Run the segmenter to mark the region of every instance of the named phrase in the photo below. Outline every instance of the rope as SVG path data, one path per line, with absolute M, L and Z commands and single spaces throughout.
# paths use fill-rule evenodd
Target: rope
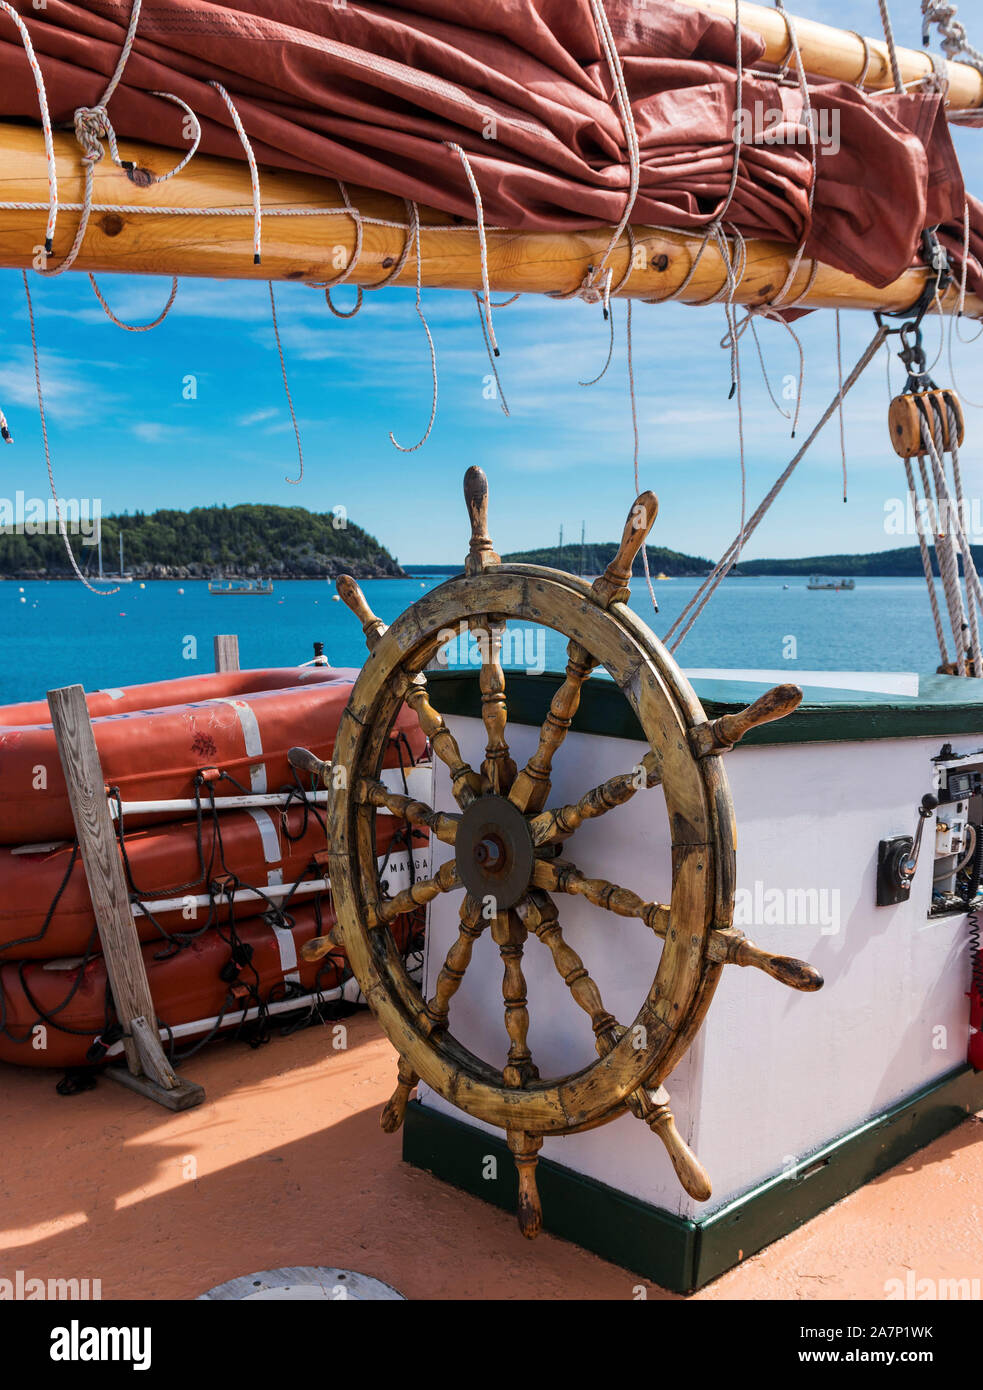
M 634 446 L 633 459 L 633 468 L 635 492 L 636 498 L 640 492 L 639 469 L 639 436 L 633 364 L 632 327 L 632 300 L 628 299 L 626 325 L 627 364 Z M 654 613 L 659 613 L 659 607 L 650 573 L 647 552 L 647 545 L 643 544 L 642 549 L 643 569 Z
M 957 5 L 946 0 L 922 0 L 923 22 L 923 44 L 928 47 L 931 25 L 935 24 L 942 34 L 941 48 L 951 61 L 961 59 L 983 72 L 983 53 L 969 42 L 966 29 L 962 23 L 956 19 Z
M 718 564 L 689 601 L 663 638 L 666 643 L 680 629 L 679 635 L 670 650 L 674 652 L 678 648 L 705 607 L 716 588 L 733 566 L 743 543 L 752 534 L 799 463 L 838 408 L 841 393 L 838 392 L 800 450 L 795 455 L 739 534 L 727 549 Z M 842 396 L 847 395 L 887 339 L 888 330 L 880 325 L 872 340 L 843 384 Z
M 58 210 L 57 178 L 52 129 L 43 76 L 27 29 L 19 15 L 6 0 L 0 0 L 0 9 L 11 18 L 18 30 L 34 78 L 38 100 L 45 148 L 49 190 L 48 215 L 45 234 L 45 254 L 51 255 Z
M 847 462 L 845 432 L 845 419 L 843 397 L 842 342 L 840 309 L 835 312 L 837 370 L 838 378 L 838 405 L 840 442 L 842 465 L 843 489 L 843 502 L 847 503 Z
M 108 590 L 95 588 L 83 574 L 72 550 L 53 474 L 40 371 L 38 345 L 33 304 L 26 270 L 21 272 L 28 309 L 38 404 L 47 474 L 55 507 L 59 528 L 72 569 L 76 576 L 89 591 L 100 596 L 111 596 L 120 592 L 120 585 Z
M 429 438 L 435 420 L 438 400 L 438 379 L 435 346 L 428 322 L 422 309 L 422 259 L 420 239 L 420 224 L 418 207 L 414 202 L 412 210 L 413 234 L 415 241 L 417 267 L 415 309 L 425 331 L 430 353 L 433 389 L 431 414 L 424 433 L 418 443 L 412 446 L 401 446 L 391 430 L 389 434 L 389 438 L 394 447 L 403 452 L 414 452 L 423 446 Z
M 954 502 L 945 477 L 943 423 L 940 411 L 918 400 L 923 451 L 919 458 L 919 466 L 929 503 L 929 510 L 935 532 L 935 546 L 958 654 L 966 652 L 966 632 L 970 634 L 969 649 L 975 676 L 983 676 L 983 654 L 980 649 L 977 606 L 983 607 L 983 592 L 969 545 L 962 526 L 962 510 L 965 505 L 958 459 L 957 422 L 953 410 L 947 410 L 956 495 Z M 955 551 L 957 541 L 962 554 L 968 604 L 964 606 Z M 931 462 L 938 502 L 938 514 L 929 492 L 926 455 Z
M 888 0 L 878 0 L 880 13 L 886 41 L 893 80 L 896 93 L 903 93 L 905 88 L 895 41 L 889 8 Z
M 300 471 L 297 479 L 285 478 L 286 482 L 295 485 L 301 484 L 304 472 L 304 462 L 300 432 L 289 385 L 283 349 L 278 324 L 273 280 L 268 282 L 270 299 L 272 323 L 280 363 L 282 379 L 297 444 Z
M 467 155 L 461 146 L 453 142 L 445 142 L 450 150 L 458 154 L 475 201 L 483 293 L 486 334 L 495 358 L 501 355 L 495 335 L 491 306 L 487 248 L 482 202 L 479 188 Z
M 906 458 L 904 463 L 909 492 L 915 518 L 920 551 L 941 659 L 942 667 L 950 665 L 947 647 L 936 590 L 930 554 L 923 527 L 919 521 L 921 510 L 920 504 L 921 500 L 917 495 L 914 475 L 910 459 Z
M 173 276 L 170 294 L 163 309 L 156 319 L 151 322 L 140 325 L 127 324 L 118 318 L 107 303 L 100 290 L 94 275 L 90 272 L 88 277 L 96 297 L 101 306 L 109 319 L 120 328 L 130 332 L 147 332 L 159 326 L 168 315 L 176 299 L 178 290 L 178 278 Z
M 143 0 L 133 0 L 127 33 L 113 74 L 99 104 L 102 108 L 106 106 L 117 88 L 121 79 L 132 49 L 135 40 L 141 12 Z
M 252 146 L 235 105 L 225 87 L 217 81 L 210 81 L 209 85 L 219 93 L 229 112 L 235 129 L 243 148 L 249 168 L 252 191 L 254 228 L 253 263 L 259 266 L 261 258 L 262 203 L 258 168 Z

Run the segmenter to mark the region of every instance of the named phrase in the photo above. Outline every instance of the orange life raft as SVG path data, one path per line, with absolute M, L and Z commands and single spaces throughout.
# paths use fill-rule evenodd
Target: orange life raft
M 192 819 L 124 834 L 125 867 L 132 894 L 147 907 L 133 913 L 141 941 L 160 941 L 165 934 L 188 932 L 227 921 L 231 911 L 229 892 L 326 878 L 326 831 L 314 808 L 294 804 L 283 814 L 278 808 L 234 811 Z M 0 963 L 14 959 L 46 959 L 83 955 L 91 946 L 96 923 L 82 859 L 71 842 L 0 849 Z M 393 817 L 379 815 L 375 824 L 379 855 L 405 853 L 406 845 L 392 840 L 405 827 Z M 239 918 L 266 909 L 256 898 L 235 908 Z M 300 883 L 295 899 L 299 904 L 309 899 Z M 284 902 L 284 895 L 272 893 L 272 902 Z M 414 840 L 419 855 L 420 837 Z M 155 898 L 169 906 L 156 906 Z
M 223 689 L 228 677 L 215 676 L 134 688 L 123 692 L 124 703 L 135 706 L 126 712 L 94 716 L 93 729 L 107 786 L 117 788 L 123 801 L 165 800 L 194 797 L 200 774 L 217 769 L 224 779 L 211 784 L 217 795 L 274 792 L 295 781 L 286 754 L 293 745 L 305 746 L 326 761 L 332 756 L 336 730 L 353 685 L 352 674 L 311 667 L 288 672 L 236 673 L 241 694 L 212 696 L 211 689 Z M 0 844 L 14 845 L 74 836 L 74 826 L 52 725 L 48 721 L 13 725 L 0 718 Z M 401 710 L 394 732 L 406 735 L 405 760 L 411 763 L 422 751 L 425 740 L 411 711 Z M 293 684 L 255 691 L 251 688 L 257 677 L 289 677 Z M 144 702 L 160 693 L 163 685 L 170 685 L 177 702 L 152 708 Z M 166 812 L 129 818 L 133 826 L 174 818 Z M 394 742 L 387 755 L 386 766 L 396 766 L 399 752 Z M 188 687 L 196 681 L 199 698 L 188 700 Z M 89 696 L 97 708 L 104 708 L 100 696 Z M 32 717 L 47 706 L 29 706 Z
M 179 949 L 165 942 L 147 943 L 141 948 L 165 1050 L 180 1052 L 194 1042 L 266 1017 L 306 1007 L 343 986 L 350 975 L 341 949 L 312 964 L 302 960 L 299 950 L 309 939 L 328 932 L 335 922 L 325 897 L 317 903 L 290 911 L 290 925 L 276 927 L 259 915 L 226 927 L 209 928 Z M 105 960 L 99 954 L 86 961 L 11 962 L 0 967 L 0 1062 L 40 1067 L 67 1068 L 112 1061 L 122 1050 L 108 993 Z M 390 926 L 398 948 L 405 952 L 422 932 L 422 911 L 398 918 Z M 357 999 L 357 984 L 352 980 L 344 996 Z

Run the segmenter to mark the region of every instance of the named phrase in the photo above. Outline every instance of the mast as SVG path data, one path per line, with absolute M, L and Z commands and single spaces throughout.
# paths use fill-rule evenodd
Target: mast
M 584 577 L 585 569 L 585 522 L 582 520 L 581 539 L 581 544 L 580 565 L 579 574 L 582 579 Z
M 119 535 L 119 575 L 121 579 L 124 577 L 123 542 L 123 537 L 122 528 L 120 528 Z
M 102 533 L 101 518 L 100 516 L 98 528 L 98 579 L 104 580 L 103 564 L 102 541 Z
M 139 188 L 107 158 L 93 167 L 93 202 L 102 210 L 94 214 L 74 266 L 75 270 L 237 279 L 327 281 L 338 278 L 338 253 L 353 258 L 358 231 L 334 180 L 271 170 L 260 171 L 263 206 L 299 209 L 264 219 L 262 264 L 253 263 L 253 203 L 249 169 L 242 163 L 198 154 L 179 178 Z M 727 271 L 719 247 L 701 237 L 636 225 L 632 230 L 638 255 L 632 257 L 626 235 L 608 261 L 617 295 L 698 304 L 718 295 L 727 284 Z M 558 234 L 487 230 L 488 283 L 492 292 L 575 293 L 610 241 L 609 227 Z M 0 207 L 0 267 L 31 269 L 43 234 L 49 191 L 43 136 L 39 129 L 0 122 L 0 202 L 27 204 L 27 208 Z M 364 216 L 361 252 L 346 281 L 349 286 L 416 285 L 416 257 L 404 257 L 408 223 L 404 200 L 366 189 L 349 187 L 351 202 Z M 804 257 L 785 299 L 799 306 L 904 312 L 918 302 L 931 274 L 925 267 L 913 268 L 883 289 Z M 447 214 L 421 207 L 421 278 L 424 288 L 482 290 L 482 261 L 476 228 L 447 229 Z M 73 135 L 56 131 L 54 141 L 60 205 L 52 262 L 56 267 L 75 240 L 84 189 L 78 146 Z M 765 305 L 787 278 L 796 248 L 778 242 L 748 241 L 746 270 L 734 294 L 734 303 Z M 127 141 L 127 154 L 139 165 L 163 174 L 173 166 L 173 151 Z M 969 294 L 964 309 L 969 317 L 983 318 L 983 299 Z M 173 207 L 195 210 L 226 209 L 230 212 L 197 217 L 161 211 Z M 957 286 L 942 295 L 942 310 L 950 313 L 959 303 Z M 393 266 L 405 262 L 394 279 Z

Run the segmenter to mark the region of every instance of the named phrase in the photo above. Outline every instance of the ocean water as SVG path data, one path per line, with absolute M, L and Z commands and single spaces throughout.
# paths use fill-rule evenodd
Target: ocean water
M 111 596 L 95 597 L 74 581 L 0 582 L 0 612 L 6 640 L 6 659 L 0 669 L 0 703 L 43 698 L 50 688 L 78 683 L 91 690 L 204 673 L 214 670 L 212 639 L 215 633 L 237 633 L 242 667 L 287 666 L 310 659 L 315 639 L 323 642 L 332 665 L 360 666 L 365 650 L 360 625 L 341 601 L 333 601 L 333 583 L 322 581 L 277 582 L 273 597 L 210 597 L 204 581 L 130 583 Z M 787 670 L 935 671 L 939 658 L 924 581 L 913 579 L 858 579 L 854 592 L 807 592 L 805 576 L 725 580 L 676 655 L 683 668 L 752 667 Z M 407 580 L 366 580 L 362 586 L 372 609 L 387 622 L 446 577 L 417 575 Z M 655 583 L 661 612 L 654 616 L 644 581 L 635 579 L 631 606 L 661 636 L 698 586 L 698 581 L 679 579 Z M 551 632 L 542 640 L 526 637 L 522 665 L 564 666 L 565 641 Z

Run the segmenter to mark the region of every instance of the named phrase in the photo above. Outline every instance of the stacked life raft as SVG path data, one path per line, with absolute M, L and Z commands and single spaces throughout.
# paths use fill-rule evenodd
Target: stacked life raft
M 314 1010 L 326 1000 L 358 998 L 342 949 L 310 964 L 300 954 L 306 941 L 329 932 L 334 922 L 327 881 L 324 811 L 287 762 L 288 749 L 299 742 L 330 761 L 337 729 L 357 672 L 321 666 L 219 673 L 89 694 L 87 700 L 162 1041 L 173 1061 L 214 1034 L 246 1025 L 260 1039 L 270 1016 Z M 122 1052 L 122 1030 L 117 1019 L 48 706 L 44 701 L 0 709 L 0 1062 L 68 1069 L 111 1060 Z M 377 847 L 394 891 L 421 867 L 425 836 L 382 814 L 377 817 Z M 415 718 L 402 710 L 393 728 L 384 764 L 400 777 L 422 756 L 425 742 Z M 408 954 L 420 946 L 422 915 L 398 917 L 391 926 L 398 949 Z M 279 803 L 231 809 L 220 805 L 228 797 L 257 798 L 283 792 Z

